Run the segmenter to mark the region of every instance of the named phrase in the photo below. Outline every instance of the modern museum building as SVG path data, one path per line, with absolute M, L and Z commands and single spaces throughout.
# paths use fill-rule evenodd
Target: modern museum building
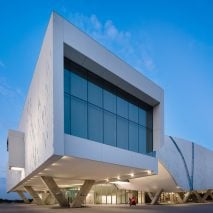
M 192 200 L 196 202 L 205 202 L 213 200 L 213 152 L 192 142 L 174 137 L 164 135 L 164 93 L 163 89 L 109 51 L 56 13 L 52 13 L 46 32 L 42 46 L 17 130 L 8 130 L 8 169 L 7 186 L 8 192 L 17 192 L 25 202 L 30 203 L 25 194 L 26 191 L 38 205 L 54 204 L 58 203 L 61 207 L 78 207 L 91 204 L 127 204 L 130 198 L 135 197 L 138 204 L 165 202 L 182 203 Z

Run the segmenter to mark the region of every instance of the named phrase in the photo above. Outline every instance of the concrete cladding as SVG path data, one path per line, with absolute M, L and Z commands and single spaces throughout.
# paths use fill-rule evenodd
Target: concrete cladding
M 8 137 L 9 162 L 8 167 L 8 191 L 17 191 L 23 198 L 23 191 L 28 190 L 40 203 L 44 203 L 43 197 L 66 207 L 73 206 L 66 203 L 64 195 L 67 189 L 75 185 L 81 186 L 87 194 L 94 184 L 116 183 L 118 189 L 124 187 L 120 182 L 124 181 L 129 182 L 124 186 L 130 190 L 137 190 L 157 193 L 152 199 L 152 204 L 156 203 L 162 191 L 174 192 L 213 189 L 211 178 L 213 174 L 213 168 L 211 164 L 213 157 L 212 152 L 191 142 L 171 137 L 164 136 L 164 93 L 163 89 L 137 71 L 70 23 L 55 13 L 52 13 L 47 29 L 26 100 L 24 108 L 17 131 L 10 130 Z M 78 66 L 81 73 L 85 69 L 87 74 L 92 75 L 99 79 L 101 92 L 107 87 L 100 84 L 109 84 L 116 88 L 121 93 L 136 100 L 134 107 L 138 110 L 137 103 L 141 102 L 152 109 L 152 119 L 151 136 L 152 146 L 149 146 L 149 153 L 134 152 L 128 147 L 123 149 L 115 144 L 114 146 L 94 141 L 88 137 L 80 137 L 70 132 L 65 134 L 65 114 L 72 121 L 73 117 L 65 113 L 64 78 L 64 62 L 65 58 Z M 73 201 L 80 206 L 85 198 L 80 200 L 81 195 L 79 194 Z M 104 106 L 98 110 L 102 112 L 101 119 L 104 119 Z M 116 91 L 115 96 L 117 102 L 120 97 Z M 83 104 L 89 105 L 88 101 L 83 102 L 79 99 Z M 113 116 L 118 117 L 117 110 Z M 149 136 L 145 130 L 144 137 Z M 15 149 L 19 153 L 14 156 Z M 142 124 L 135 122 L 137 127 Z M 129 106 L 131 103 L 123 101 Z M 115 128 L 119 128 L 116 122 Z M 127 116 L 126 121 L 130 122 Z M 72 91 L 69 96 L 73 96 Z

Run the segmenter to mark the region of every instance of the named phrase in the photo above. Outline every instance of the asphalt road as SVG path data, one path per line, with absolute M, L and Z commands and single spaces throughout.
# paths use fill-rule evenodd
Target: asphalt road
M 106 213 L 140 213 L 146 213 L 144 212 L 151 213 L 155 213 L 160 212 L 167 213 L 180 213 L 184 212 L 197 213 L 213 213 L 213 203 L 208 203 L 206 204 L 195 204 L 173 205 L 160 205 L 152 206 L 150 205 L 136 206 L 131 207 L 127 206 L 98 206 L 88 207 L 75 209 L 69 208 L 71 209 L 66 209 L 50 206 L 39 206 L 32 204 L 26 205 L 28 204 L 0 204 L 0 213 L 13 213 L 11 212 L 18 213 L 52 213 Z

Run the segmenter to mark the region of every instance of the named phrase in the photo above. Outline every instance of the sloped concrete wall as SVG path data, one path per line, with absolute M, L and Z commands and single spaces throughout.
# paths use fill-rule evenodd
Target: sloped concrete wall
M 183 139 L 173 137 L 165 136 L 164 144 L 161 148 L 157 153 L 157 157 L 159 161 L 159 165 L 158 167 L 159 171 L 157 175 L 133 179 L 129 181 L 139 190 L 150 192 L 156 192 L 162 188 L 164 191 L 169 192 L 187 191 L 194 190 L 205 190 L 213 188 L 213 183 L 212 179 L 213 175 L 213 151 L 191 142 Z
M 213 151 L 207 149 L 190 141 L 187 141 L 183 139 L 172 137 L 165 136 L 164 144 L 157 154 L 157 156 L 162 163 L 174 179 L 177 184 L 181 189 L 186 191 L 193 190 L 204 190 L 213 188 L 213 183 L 212 179 L 213 173 Z
M 190 190 L 190 185 L 188 181 L 187 172 L 184 165 L 183 160 L 176 147 L 172 141 L 168 136 L 165 136 L 164 140 L 164 144 L 161 148 L 157 153 L 157 157 L 158 157 L 160 161 L 168 171 L 175 180 L 176 184 L 183 189 L 188 190 Z M 191 156 L 191 145 L 192 144 L 188 143 L 181 142 L 177 144 L 180 146 L 180 150 L 184 152 L 184 156 Z M 187 157 L 187 163 L 189 166 L 189 160 L 191 164 L 191 158 Z
M 213 151 L 207 149 L 198 145 L 195 145 L 194 152 L 194 173 L 193 188 L 197 190 L 209 189 L 213 189 L 213 179 L 212 181 L 213 173 Z

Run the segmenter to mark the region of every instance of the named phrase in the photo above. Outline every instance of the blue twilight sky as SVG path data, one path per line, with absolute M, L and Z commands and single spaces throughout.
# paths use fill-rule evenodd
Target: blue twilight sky
M 0 0 L 0 176 L 1 180 L 0 197 L 4 197 L 7 156 L 6 148 L 7 132 L 9 128 L 16 129 L 19 121 L 24 102 L 41 46 L 44 35 L 52 10 L 56 11 L 95 39 L 159 85 L 165 90 L 165 133 L 171 135 L 191 140 L 208 148 L 213 149 L 213 62 L 213 0 L 134 0 L 117 1 L 83 0 L 37 0 L 33 1 L 25 0 Z

